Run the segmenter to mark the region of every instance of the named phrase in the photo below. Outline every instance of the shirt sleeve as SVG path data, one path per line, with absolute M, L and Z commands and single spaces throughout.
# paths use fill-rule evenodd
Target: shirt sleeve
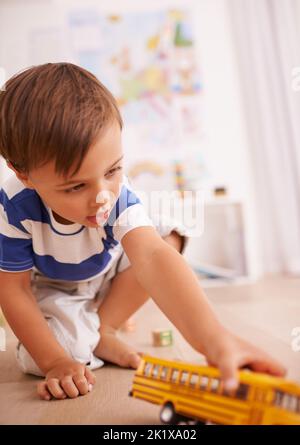
M 0 192 L 0 270 L 8 272 L 20 272 L 32 269 L 34 265 L 33 258 L 32 241 L 32 237 L 22 225 L 18 219 L 16 210 L 7 197 L 3 189 Z
M 155 227 L 153 223 L 141 201 L 130 187 L 127 181 L 123 183 L 120 195 L 112 211 L 107 222 L 112 228 L 114 239 L 120 242 L 126 233 L 138 227 L 147 226 Z

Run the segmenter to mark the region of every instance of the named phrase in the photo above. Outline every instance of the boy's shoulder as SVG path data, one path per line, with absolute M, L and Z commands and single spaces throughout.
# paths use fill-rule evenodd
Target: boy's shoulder
M 15 175 L 11 175 L 2 183 L 0 191 L 0 204 L 2 205 L 3 209 L 8 215 L 11 214 L 19 215 L 20 219 L 25 219 L 33 213 L 33 215 L 36 211 L 36 209 L 41 207 L 41 201 L 37 193 L 32 189 L 27 188 Z
M 11 175 L 2 183 L 1 188 L 1 192 L 5 194 L 8 200 L 9 200 L 13 203 L 17 203 L 22 200 L 33 196 L 37 193 L 33 190 L 25 187 L 23 183 L 18 179 L 16 175 L 12 174 L 14 175 Z

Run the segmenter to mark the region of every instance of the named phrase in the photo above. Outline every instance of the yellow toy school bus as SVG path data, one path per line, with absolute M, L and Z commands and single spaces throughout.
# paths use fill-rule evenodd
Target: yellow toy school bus
M 165 360 L 149 356 L 143 355 L 141 362 L 135 373 L 130 396 L 142 399 L 163 406 L 159 417 L 163 423 L 173 424 L 185 419 L 191 419 L 196 420 L 200 423 L 211 422 L 216 424 L 239 425 L 300 425 L 300 386 L 294 382 L 264 374 L 243 370 L 239 371 L 239 386 L 236 390 L 228 392 L 224 389 L 219 370 L 213 367 L 192 365 L 188 363 Z

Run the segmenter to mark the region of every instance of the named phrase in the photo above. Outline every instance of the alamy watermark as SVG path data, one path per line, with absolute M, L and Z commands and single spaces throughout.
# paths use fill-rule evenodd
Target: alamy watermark
M 296 352 L 300 352 L 300 326 L 296 327 L 295 327 L 292 329 L 291 336 L 294 337 L 291 342 L 291 346 L 293 351 Z
M 168 190 L 146 192 L 142 191 L 132 191 L 126 188 L 122 188 L 117 198 L 112 191 L 100 191 L 96 198 L 96 203 L 103 203 L 96 216 L 98 225 L 102 226 L 106 224 L 116 227 L 134 226 L 138 223 L 142 226 L 147 214 L 152 219 L 155 225 L 175 225 L 182 228 L 186 235 L 192 237 L 199 237 L 203 234 L 204 226 L 204 194 L 202 190 L 190 191 L 166 191 Z M 142 206 L 137 205 L 142 203 Z M 144 206 L 145 212 L 143 211 Z

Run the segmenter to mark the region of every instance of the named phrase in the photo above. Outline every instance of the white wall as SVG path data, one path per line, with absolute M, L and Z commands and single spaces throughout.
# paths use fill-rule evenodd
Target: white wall
M 84 1 L 85 6 L 89 4 L 100 4 L 103 11 L 120 13 L 132 10 L 146 10 L 165 7 L 187 6 L 191 4 L 194 9 L 194 26 L 198 51 L 203 74 L 206 114 L 206 126 L 208 137 L 208 144 L 205 155 L 209 162 L 212 184 L 226 185 L 234 198 L 240 199 L 245 203 L 248 259 L 250 274 L 255 276 L 261 272 L 259 243 L 257 239 L 255 211 L 252 182 L 253 178 L 249 160 L 249 148 L 247 144 L 244 119 L 239 91 L 239 80 L 228 10 L 228 0 L 208 0 L 188 1 L 152 0 L 150 4 L 136 0 Z M 63 60 L 72 61 L 67 46 L 60 48 L 59 57 L 54 47 L 52 54 L 45 53 L 38 62 L 30 60 L 30 52 L 27 38 L 29 30 L 33 27 L 60 27 L 64 20 L 63 10 L 69 6 L 82 5 L 81 1 L 68 0 L 52 1 L 13 0 L 7 1 L 3 0 L 0 4 L 0 66 L 4 67 L 8 76 L 34 63 Z
M 214 177 L 216 182 L 225 183 L 232 192 L 232 195 L 244 202 L 245 210 L 246 245 L 249 274 L 256 277 L 262 274 L 260 243 L 258 237 L 255 201 L 253 183 L 254 177 L 250 160 L 250 148 L 247 137 L 246 126 L 239 85 L 239 74 L 229 14 L 228 0 L 206 0 L 197 2 L 197 8 L 198 12 L 195 16 L 195 21 L 201 59 L 204 61 L 203 66 L 207 116 L 207 129 L 209 136 L 209 149 L 207 155 L 210 159 L 214 170 Z

